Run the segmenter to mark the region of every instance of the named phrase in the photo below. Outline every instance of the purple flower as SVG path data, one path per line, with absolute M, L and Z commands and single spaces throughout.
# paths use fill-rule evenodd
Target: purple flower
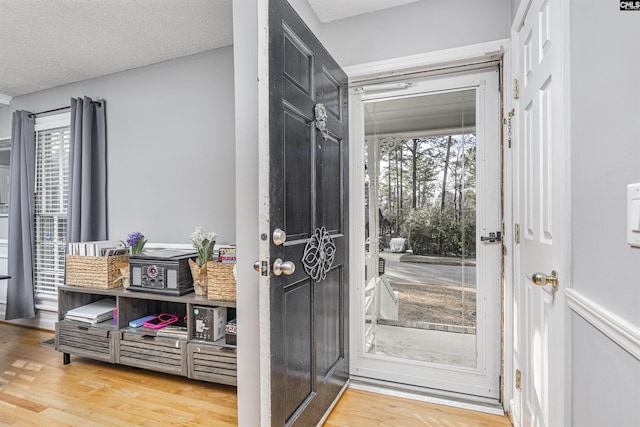
M 132 232 L 128 234 L 126 243 L 129 248 L 130 255 L 134 255 L 139 254 L 142 252 L 147 240 L 141 232 Z
M 127 246 L 131 247 L 136 245 L 141 238 L 143 238 L 143 236 L 141 232 L 132 232 L 128 234 L 126 244 L 127 242 Z

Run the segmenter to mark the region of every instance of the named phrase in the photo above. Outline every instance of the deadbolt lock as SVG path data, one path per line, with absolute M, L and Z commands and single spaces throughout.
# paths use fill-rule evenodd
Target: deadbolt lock
M 277 246 L 279 246 L 285 243 L 287 237 L 285 232 L 278 228 L 273 231 L 273 235 L 272 239 L 274 244 Z

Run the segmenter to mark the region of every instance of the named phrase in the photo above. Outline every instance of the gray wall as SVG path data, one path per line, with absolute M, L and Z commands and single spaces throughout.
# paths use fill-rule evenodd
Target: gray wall
M 571 108 L 572 158 L 571 156 L 573 204 L 573 278 L 575 289 L 636 325 L 640 324 L 640 249 L 630 247 L 626 241 L 626 184 L 640 182 L 640 86 L 637 79 L 640 74 L 640 52 L 620 40 L 640 40 L 640 28 L 637 13 L 622 12 L 605 0 L 590 1 L 573 0 L 571 6 Z M 593 23 L 596 19 L 603 31 L 593 32 Z
M 510 0 L 511 14 L 511 21 L 513 21 L 521 2 L 521 0 Z M 530 0 L 525 0 L 528 1 Z
M 510 38 L 510 0 L 459 0 L 455 1 L 443 0 L 422 1 L 324 24 L 319 37 L 333 56 L 341 66 L 347 66 L 424 53 L 502 39 Z
M 640 67 L 640 50 L 625 41 L 640 40 L 640 23 L 637 12 L 618 11 L 618 5 L 605 0 L 571 0 L 571 61 L 570 66 L 571 100 L 572 258 L 573 287 L 583 295 L 638 327 L 640 322 L 640 250 L 626 244 L 626 184 L 640 182 Z M 574 371 L 573 412 L 577 426 L 631 425 L 598 418 L 600 413 L 633 415 L 640 401 L 640 361 L 631 357 L 619 347 L 611 343 L 588 325 L 574 319 L 573 360 Z M 607 393 L 615 393 L 616 399 L 603 399 Z M 623 391 L 608 385 L 627 385 Z M 596 372 L 606 372 L 589 382 Z M 629 387 L 630 378 L 635 376 L 635 384 Z M 600 382 L 602 375 L 608 375 L 606 381 Z M 599 30 L 594 32 L 595 21 Z
M 69 105 L 71 97 L 100 97 L 106 100 L 108 167 L 108 221 L 109 239 L 125 239 L 129 231 L 140 231 L 152 242 L 190 243 L 189 237 L 197 225 L 219 234 L 218 243 L 235 243 L 235 175 L 233 61 L 233 48 L 227 47 L 175 60 L 17 97 L 12 100 L 11 109 L 42 111 Z
M 317 37 L 322 40 L 321 38 L 323 29 L 322 30 L 323 24 L 319 20 L 315 12 L 311 7 L 308 2 L 308 0 L 288 0 L 289 3 L 306 24 Z
M 574 314 L 572 319 L 573 337 L 572 341 L 574 352 L 572 381 L 573 399 L 573 427 L 600 427 L 605 426 L 628 427 L 638 426 L 637 408 L 640 401 L 640 367 L 638 361 L 580 317 Z

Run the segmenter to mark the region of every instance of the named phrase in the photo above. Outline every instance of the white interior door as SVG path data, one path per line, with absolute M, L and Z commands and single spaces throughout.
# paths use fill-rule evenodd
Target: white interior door
M 514 318 L 516 335 L 514 345 L 514 367 L 521 372 L 520 390 L 515 390 L 516 403 L 514 417 L 517 425 L 530 426 L 565 426 L 565 386 L 568 380 L 564 366 L 564 291 L 567 282 L 568 268 L 567 257 L 569 229 L 567 220 L 569 209 L 567 149 L 564 124 L 563 37 L 564 7 L 559 0 L 533 0 L 529 4 L 522 23 L 516 34 L 515 64 L 520 88 L 520 97 L 517 103 L 515 116 L 518 123 L 518 136 L 514 141 L 517 187 L 515 198 L 517 205 L 515 219 L 521 230 L 520 244 L 516 246 L 516 269 Z M 556 290 L 552 276 L 554 271 L 559 275 Z

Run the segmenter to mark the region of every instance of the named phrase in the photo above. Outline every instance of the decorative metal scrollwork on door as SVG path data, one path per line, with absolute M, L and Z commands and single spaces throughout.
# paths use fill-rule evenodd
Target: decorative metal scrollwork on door
M 331 268 L 335 257 L 336 247 L 330 235 L 324 227 L 316 229 L 314 233 L 306 244 L 302 262 L 305 270 L 315 282 L 320 282 L 326 278 L 327 273 Z

